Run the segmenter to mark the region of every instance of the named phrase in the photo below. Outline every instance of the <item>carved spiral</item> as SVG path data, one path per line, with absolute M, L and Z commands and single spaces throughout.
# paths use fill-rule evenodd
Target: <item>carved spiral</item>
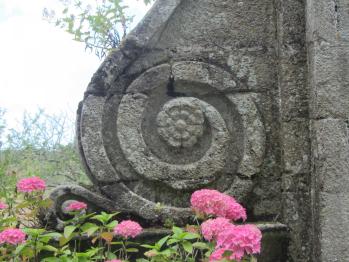
M 117 94 L 109 98 L 97 96 L 90 96 L 85 99 L 81 113 L 79 131 L 81 148 L 92 179 L 96 183 L 102 185 L 102 190 L 111 198 L 123 203 L 123 208 L 132 208 L 130 202 L 149 207 L 155 204 L 157 188 L 165 188 L 160 199 L 172 206 L 176 206 L 176 192 L 187 192 L 207 186 L 228 192 L 238 190 L 245 192 L 241 187 L 249 187 L 251 183 L 240 183 L 237 187 L 236 179 L 245 177 L 248 182 L 250 177 L 258 173 L 263 160 L 265 137 L 264 126 L 255 103 L 258 98 L 256 94 L 240 92 L 239 85 L 232 74 L 216 66 L 199 62 L 184 61 L 173 64 L 164 64 L 151 68 L 132 81 L 124 94 Z M 169 93 L 169 80 L 174 77 L 173 93 Z M 138 210 L 144 218 L 148 211 Z

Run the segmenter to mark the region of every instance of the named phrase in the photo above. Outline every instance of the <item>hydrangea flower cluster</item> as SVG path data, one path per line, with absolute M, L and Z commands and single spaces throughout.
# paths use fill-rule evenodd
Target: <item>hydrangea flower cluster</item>
M 237 220 L 241 219 L 245 221 L 247 217 L 245 208 L 244 208 L 232 197 L 228 195 L 218 192 L 220 191 L 207 189 L 203 189 L 194 192 L 191 197 L 191 205 L 195 212 L 202 213 L 208 215 L 213 215 L 218 217 L 222 217 L 236 221 Z
M 8 207 L 8 205 L 2 202 L 0 202 L 0 210 L 7 209 Z
M 219 218 L 211 219 L 210 219 L 206 221 L 201 224 L 201 231 L 203 236 L 207 241 L 216 240 L 219 234 L 227 228 L 227 227 L 232 226 L 229 219 L 218 217 Z
M 210 262 L 219 261 L 225 258 L 238 261 L 241 261 L 245 254 L 250 255 L 260 253 L 262 235 L 260 230 L 254 225 L 235 225 L 230 222 L 233 221 L 240 219 L 244 221 L 247 219 L 246 210 L 232 197 L 215 190 L 204 189 L 193 192 L 191 199 L 191 204 L 194 211 L 200 214 L 211 215 L 216 216 L 216 218 L 207 220 L 201 224 L 201 231 L 204 238 L 209 241 L 214 241 L 216 244 L 215 250 L 210 257 Z
M 239 261 L 243 258 L 245 254 L 252 255 L 250 254 L 260 253 L 261 249 L 261 243 L 262 235 L 260 230 L 254 225 L 246 224 L 248 225 L 237 225 L 239 226 L 232 225 L 226 228 L 220 232 L 217 238 L 217 244 L 215 253 L 213 254 L 213 258 L 219 255 L 224 253 L 224 251 L 232 251 L 230 258 Z M 210 261 L 217 261 L 211 257 Z M 222 257 L 218 258 L 222 260 Z M 223 253 L 221 253 L 223 249 Z
M 87 204 L 83 202 L 75 201 L 71 202 L 66 208 L 66 211 L 81 211 L 86 209 L 87 208 Z
M 15 245 L 23 243 L 25 240 L 26 235 L 22 230 L 14 228 L 8 228 L 10 229 L 6 229 L 0 233 L 0 244 L 4 244 L 5 243 L 13 245 Z
M 46 189 L 46 184 L 44 180 L 38 177 L 29 177 L 31 178 L 26 178 L 19 180 L 19 182 L 17 184 L 17 188 L 19 192 L 28 193 L 35 191 L 41 191 Z
M 140 234 L 141 233 L 143 229 L 138 223 L 131 220 L 127 220 L 123 221 L 114 228 L 114 233 L 117 235 L 119 235 L 125 238 L 131 237 L 133 238 Z

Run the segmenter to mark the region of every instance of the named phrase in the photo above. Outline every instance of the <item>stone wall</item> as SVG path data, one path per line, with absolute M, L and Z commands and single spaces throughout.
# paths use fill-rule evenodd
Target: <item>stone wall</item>
M 348 143 L 349 89 L 349 2 L 345 0 L 315 0 L 307 0 L 307 44 L 309 71 L 308 80 L 310 92 L 310 112 L 312 163 L 312 184 L 313 250 L 313 261 L 349 261 L 349 251 L 348 247 L 349 239 L 349 147 Z
M 310 191 L 310 148 L 309 125 L 309 92 L 307 84 L 306 29 L 305 5 L 305 1 L 283 0 L 278 2 L 277 10 L 278 34 L 279 69 L 278 73 L 280 96 L 280 119 L 281 125 L 280 138 L 282 146 L 282 183 L 283 221 L 290 229 L 290 239 L 289 254 L 293 261 L 310 261 L 310 242 L 311 214 Z
M 148 227 L 171 220 L 181 225 L 190 221 L 189 196 L 195 190 L 201 188 L 214 188 L 234 196 L 246 206 L 250 222 L 266 222 L 272 228 L 275 222 L 283 231 L 285 223 L 289 230 L 288 261 L 349 261 L 349 175 L 348 115 L 349 111 L 349 2 L 345 0 L 158 0 L 143 20 L 125 39 L 118 50 L 113 51 L 105 60 L 93 77 L 78 110 L 77 131 L 80 154 L 87 173 L 96 187 L 94 192 L 80 187 L 70 186 L 59 188 L 53 194 L 57 216 L 63 218 L 62 204 L 70 198 L 84 199 L 90 207 L 113 211 L 117 210 Z M 261 261 L 275 261 L 274 256 L 266 254 Z M 280 249 L 276 253 L 287 253 Z

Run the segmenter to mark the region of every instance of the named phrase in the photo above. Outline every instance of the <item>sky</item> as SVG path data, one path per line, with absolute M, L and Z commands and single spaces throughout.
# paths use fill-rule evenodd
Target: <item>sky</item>
M 59 0 L 0 0 L 0 107 L 6 109 L 6 120 L 8 128 L 16 128 L 24 112 L 34 112 L 39 108 L 43 108 L 48 114 L 55 114 L 61 112 L 69 112 L 73 119 L 79 102 L 83 97 L 84 92 L 93 74 L 97 69 L 101 62 L 93 53 L 85 52 L 84 44 L 73 41 L 71 35 L 42 19 L 43 8 L 54 9 L 60 4 Z M 133 26 L 144 16 L 149 7 L 145 6 L 142 0 L 123 0 L 129 7 L 128 13 L 135 16 Z

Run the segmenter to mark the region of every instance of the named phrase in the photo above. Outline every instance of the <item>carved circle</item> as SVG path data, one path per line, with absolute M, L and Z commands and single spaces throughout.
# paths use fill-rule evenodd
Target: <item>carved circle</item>
M 212 106 L 205 102 L 195 98 L 179 98 L 170 102 L 170 108 L 175 104 L 189 104 L 198 111 L 201 111 L 206 118 L 212 130 L 212 139 L 210 147 L 202 158 L 195 162 L 183 165 L 170 164 L 162 161 L 151 152 L 147 151 L 147 146 L 142 135 L 141 122 L 148 97 L 144 95 L 125 95 L 120 104 L 117 124 L 118 128 L 118 138 L 122 149 L 127 159 L 137 173 L 146 178 L 152 180 L 160 181 L 176 189 L 182 189 L 207 184 L 213 181 L 218 173 L 225 165 L 229 137 L 229 133 L 226 127 L 225 122 L 217 110 Z
M 200 137 L 203 135 L 204 127 L 204 115 L 199 105 L 191 103 L 193 99 L 181 98 L 171 100 L 164 105 L 161 112 L 160 111 L 157 117 L 157 123 L 158 127 L 157 130 L 159 134 L 170 146 L 175 147 L 191 147 L 195 145 Z
M 139 205 L 137 210 L 143 218 L 153 212 L 152 208 L 159 199 L 168 207 L 184 207 L 192 190 L 207 186 L 233 194 L 239 190 L 247 195 L 252 184 L 248 178 L 259 173 L 263 160 L 265 144 L 265 134 L 263 122 L 256 105 L 259 94 L 239 92 L 239 86 L 234 80 L 232 74 L 216 66 L 199 62 L 184 61 L 174 63 L 173 65 L 165 64 L 151 68 L 140 75 L 126 88 L 126 92 L 112 97 L 90 96 L 84 100 L 79 127 L 80 142 L 83 155 L 91 175 L 92 180 L 106 188 L 104 192 L 112 199 L 117 199 L 118 205 L 123 205 L 129 208 L 130 197 L 133 197 L 132 206 Z M 170 75 L 174 76 L 175 94 L 183 94 L 183 97 L 167 95 L 167 87 Z

